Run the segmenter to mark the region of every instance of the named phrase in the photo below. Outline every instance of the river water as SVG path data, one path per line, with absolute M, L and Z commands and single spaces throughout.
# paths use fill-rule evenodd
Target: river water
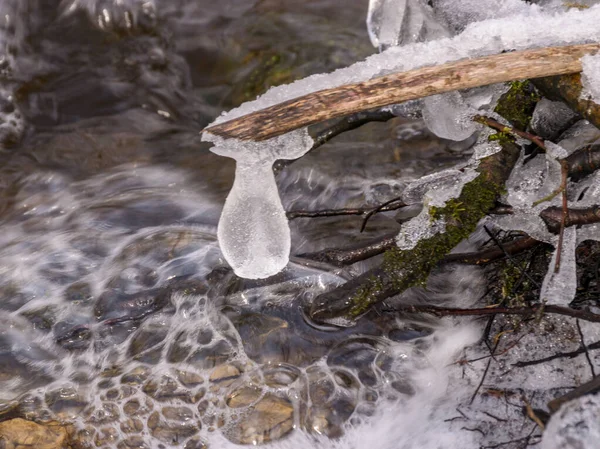
M 450 364 L 465 346 L 478 340 L 482 327 L 471 323 L 371 314 L 351 329 L 312 328 L 303 318 L 302 308 L 314 297 L 367 268 L 369 261 L 343 270 L 294 258 L 284 273 L 261 282 L 238 279 L 223 261 L 215 235 L 222 205 L 233 180 L 233 161 L 211 154 L 198 132 L 221 112 L 261 93 L 270 86 L 347 65 L 372 53 L 364 21 L 367 3 L 342 0 L 220 0 L 167 0 L 157 5 L 157 20 L 142 21 L 133 31 L 98 25 L 83 13 L 59 17 L 55 1 L 39 1 L 23 20 L 25 37 L 18 46 L 16 78 L 18 103 L 28 126 L 21 142 L 0 153 L 0 417 L 21 416 L 39 420 L 58 419 L 74 423 L 81 447 L 158 448 L 215 448 L 265 443 L 274 447 L 405 448 L 468 447 L 474 436 L 453 423 L 455 399 L 465 393 L 458 387 L 448 394 L 448 381 L 465 374 Z M 421 122 L 399 119 L 370 125 L 341 137 L 282 170 L 277 179 L 286 210 L 373 206 L 394 197 L 408 181 L 463 159 L 462 152 L 431 136 Z M 392 213 L 377 215 L 360 235 L 360 216 L 292 220 L 292 255 L 350 244 L 356 245 L 399 230 Z M 483 293 L 483 276 L 476 268 L 451 268 L 432 281 L 429 299 L 461 306 L 473 303 Z M 412 292 L 406 298 L 418 301 L 424 293 Z

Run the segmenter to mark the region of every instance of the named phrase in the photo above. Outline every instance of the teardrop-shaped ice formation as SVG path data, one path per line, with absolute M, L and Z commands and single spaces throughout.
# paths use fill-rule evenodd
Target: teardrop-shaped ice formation
M 295 159 L 307 152 L 312 145 L 312 140 L 305 129 L 261 142 L 243 141 L 232 139 L 224 139 L 205 132 L 202 138 L 217 144 L 210 150 L 219 155 L 230 157 L 236 160 L 236 168 L 234 184 L 226 200 L 218 226 L 218 239 L 223 255 L 238 276 L 250 279 L 263 279 L 276 274 L 286 266 L 289 260 L 291 242 L 289 225 L 279 195 L 272 167 L 273 163 L 279 159 Z
M 454 91 L 444 94 L 431 96 L 423 99 L 423 118 L 429 130 L 439 137 L 455 141 L 461 141 L 467 139 L 477 130 L 478 126 L 471 118 L 474 112 L 464 100 L 459 92 Z

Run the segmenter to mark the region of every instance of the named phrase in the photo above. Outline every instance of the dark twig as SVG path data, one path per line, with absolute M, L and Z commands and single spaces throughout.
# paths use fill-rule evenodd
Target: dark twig
M 370 122 L 386 122 L 396 117 L 395 115 L 388 111 L 377 109 L 376 110 L 364 111 L 348 115 L 324 130 L 320 131 L 313 139 L 314 143 L 310 151 L 311 151 L 319 147 L 339 134 L 356 129 Z
M 382 309 L 383 312 L 425 313 L 439 317 L 450 316 L 485 316 L 502 314 L 509 315 L 517 315 L 526 317 L 535 316 L 546 313 L 572 317 L 586 321 L 600 323 L 600 314 L 560 306 L 539 304 L 528 307 L 499 307 L 477 308 L 466 309 L 458 308 L 448 308 L 425 305 L 397 305 L 392 308 L 386 309 Z
M 393 210 L 401 208 L 407 206 L 402 200 L 401 198 L 395 198 L 388 201 L 373 209 L 366 214 L 364 218 L 361 226 L 360 231 L 362 233 L 366 227 L 368 220 L 374 215 L 380 212 L 389 210 Z
M 582 348 L 584 350 L 585 356 L 590 367 L 591 373 L 592 373 L 592 377 L 595 378 L 596 377 L 594 365 L 590 357 L 590 355 L 587 346 L 586 346 L 584 337 L 579 320 L 576 320 L 576 325 L 581 342 Z
M 492 262 L 507 256 L 509 257 L 527 250 L 528 250 L 542 243 L 528 236 L 526 236 L 502 245 L 475 252 L 467 253 L 456 253 L 445 256 L 441 263 L 450 263 L 454 262 L 473 265 L 485 265 Z
M 321 262 L 325 262 L 340 267 L 350 265 L 355 263 L 378 255 L 395 246 L 396 237 L 395 234 L 375 241 L 367 245 L 361 247 L 345 249 L 332 248 L 328 248 L 318 252 L 301 254 L 297 256 Z
M 395 198 L 378 206 L 375 208 L 355 208 L 333 209 L 326 209 L 314 211 L 297 210 L 286 212 L 287 218 L 291 220 L 298 218 L 315 218 L 350 215 L 366 215 L 365 220 L 369 217 L 376 213 L 396 210 L 406 206 L 399 198 Z M 364 220 L 360 231 L 363 231 L 365 224 Z
M 519 361 L 512 365 L 515 367 L 520 367 L 518 368 L 542 364 L 556 359 L 567 358 L 574 358 L 584 353 L 583 347 L 574 351 L 554 354 L 550 356 L 539 359 L 530 360 L 526 361 Z M 588 351 L 593 350 L 600 349 L 600 340 L 587 346 Z
M 473 117 L 473 121 L 480 123 L 504 133 L 509 133 L 525 139 L 530 141 L 534 143 L 543 150 L 547 150 L 541 138 L 533 134 L 519 130 L 511 126 L 505 125 L 491 118 L 479 115 Z
M 489 229 L 487 226 L 484 226 L 484 229 L 487 234 L 502 251 L 506 256 L 513 266 L 517 268 L 521 273 L 523 275 L 527 277 L 531 281 L 533 285 L 539 287 L 538 282 L 533 279 L 523 268 L 519 266 L 519 264 L 514 261 L 511 256 L 506 250 L 504 246 Z
M 491 365 L 492 362 L 494 358 L 494 354 L 499 344 L 500 340 L 499 338 L 494 345 L 494 346 L 490 351 L 490 357 L 487 362 L 486 367 L 483 373 L 480 381 L 477 387 L 472 395 L 470 399 L 469 404 L 473 403 L 476 397 L 484 382 Z

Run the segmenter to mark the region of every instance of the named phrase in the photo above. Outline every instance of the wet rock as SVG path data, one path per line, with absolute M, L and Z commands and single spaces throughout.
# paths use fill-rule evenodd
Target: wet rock
M 211 374 L 209 380 L 212 383 L 221 387 L 230 386 L 241 374 L 241 370 L 234 365 L 230 364 L 224 364 L 215 368 Z
M 185 370 L 177 370 L 175 371 L 178 381 L 183 385 L 190 388 L 195 387 L 204 383 L 204 378 L 200 375 L 191 371 Z
M 234 408 L 238 408 L 247 407 L 254 403 L 261 397 L 263 392 L 260 388 L 251 386 L 246 386 L 241 388 L 237 389 L 228 395 L 226 402 L 227 406 Z
M 143 437 L 136 435 L 129 435 L 117 444 L 117 449 L 151 449 L 151 446 L 147 444 Z
M 105 446 L 109 446 L 113 445 L 119 441 L 120 433 L 118 429 L 111 427 L 104 427 L 99 429 L 94 438 L 94 442 L 97 447 Z
M 115 403 L 104 403 L 98 407 L 91 407 L 88 411 L 87 409 L 85 413 L 88 422 L 95 424 L 105 424 L 114 422 L 118 420 L 120 416 L 119 406 Z
M 198 437 L 193 437 L 195 438 L 191 438 L 184 446 L 184 449 L 208 449 L 208 447 L 207 443 L 202 440 L 202 439 Z
M 199 421 L 191 422 L 168 422 L 162 419 L 157 411 L 150 415 L 147 423 L 151 433 L 155 438 L 161 441 L 172 444 L 177 444 L 194 435 L 201 429 L 201 425 Z
M 164 342 L 168 334 L 170 326 L 170 321 L 161 319 L 146 321 L 135 334 L 131 340 L 128 350 L 128 355 L 136 360 L 145 363 L 155 364 L 159 362 L 161 357 Z
M 85 282 L 77 282 L 70 285 L 65 289 L 64 296 L 65 300 L 72 303 L 77 304 L 89 304 L 94 298 L 89 284 Z
M 59 345 L 68 350 L 83 350 L 89 347 L 92 334 L 87 317 L 80 317 L 74 316 L 67 320 L 56 323 L 53 329 L 55 340 Z
M 266 366 L 263 371 L 263 376 L 265 384 L 273 388 L 277 388 L 289 386 L 297 380 L 300 375 L 300 370 L 292 365 L 282 363 L 275 366 Z
M 41 449 L 68 449 L 68 441 L 69 429 L 56 422 L 51 422 L 43 425 L 39 424 L 19 418 L 0 423 L 0 444 L 3 449 L 26 449 L 30 448 Z
M 140 419 L 136 418 L 128 418 L 120 423 L 120 428 L 122 432 L 127 433 L 141 433 L 144 428 L 144 424 Z
M 7 402 L 0 401 L 0 422 L 19 417 L 20 413 L 19 406 L 19 401 L 5 401 Z
M 126 321 L 140 320 L 148 316 L 161 310 L 170 303 L 171 290 L 158 288 L 143 291 L 132 294 L 126 294 L 121 291 L 113 290 L 108 290 L 103 293 L 98 300 L 94 308 L 94 314 L 99 321 L 104 321 L 108 324 L 114 324 Z
M 177 381 L 171 376 L 164 375 L 159 379 L 151 379 L 145 384 L 142 390 L 153 399 L 162 402 L 177 399 L 181 400 L 187 403 L 192 403 L 197 402 L 198 398 L 189 391 L 180 387 Z
M 32 325 L 33 329 L 37 329 L 43 331 L 47 331 L 51 330 L 55 322 L 56 318 L 56 307 L 48 306 L 38 309 L 25 311 L 21 315 L 27 319 Z
M 45 396 L 45 402 L 52 412 L 62 419 L 71 419 L 77 416 L 88 404 L 87 398 L 75 388 L 71 387 L 64 387 L 48 391 Z
M 121 384 L 134 385 L 141 385 L 147 380 L 151 373 L 150 369 L 144 366 L 139 366 L 134 368 L 130 371 L 122 375 L 121 380 Z
M 247 356 L 258 363 L 273 362 L 271 363 L 286 362 L 294 363 L 294 360 L 289 360 L 294 352 L 290 348 L 288 322 L 277 317 L 255 313 L 244 313 L 240 315 L 231 317 L 232 322 L 236 328 L 241 338 Z
M 188 332 L 182 331 L 176 336 L 174 340 L 169 347 L 167 354 L 167 361 L 170 363 L 179 363 L 185 360 L 189 355 L 192 349 L 191 345 L 187 343 Z
M 352 415 L 356 406 L 355 402 L 347 398 L 334 398 L 324 405 L 320 405 L 312 406 L 308 409 L 303 423 L 303 427 L 310 432 L 314 432 L 320 435 L 325 435 L 331 438 L 340 438 L 343 434 L 343 427 L 345 423 Z
M 267 393 L 261 400 L 250 408 L 243 418 L 229 425 L 224 432 L 224 435 L 232 442 L 236 444 L 260 444 L 279 439 L 293 430 L 293 417 L 294 411 L 293 406 L 289 400 Z
M 153 409 L 153 405 L 152 401 L 148 399 L 142 400 L 136 398 L 128 401 L 123 405 L 123 409 L 124 413 L 128 416 L 144 416 L 149 414 Z
M 182 422 L 192 421 L 194 418 L 194 412 L 190 408 L 186 407 L 176 407 L 168 406 L 162 408 L 162 414 L 165 419 L 173 421 Z
M 210 346 L 201 348 L 196 351 L 187 359 L 187 363 L 199 369 L 210 369 L 218 365 L 220 365 L 226 362 L 235 355 L 233 348 L 230 343 L 224 340 L 219 340 Z

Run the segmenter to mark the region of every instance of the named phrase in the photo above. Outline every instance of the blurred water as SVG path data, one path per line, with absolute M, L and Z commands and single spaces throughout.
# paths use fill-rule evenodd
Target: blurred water
M 372 53 L 364 23 L 367 3 L 338 0 L 220 0 L 171 0 L 156 3 L 156 17 L 140 15 L 133 30 L 80 13 L 60 15 L 57 0 L 30 0 L 26 16 L 17 16 L 24 31 L 13 48 L 15 99 L 27 125 L 23 139 L 0 154 L 0 418 L 16 414 L 36 419 L 62 419 L 76 423 L 82 447 L 202 447 L 203 441 L 217 448 L 233 443 L 261 443 L 294 432 L 287 444 L 339 444 L 322 438 L 350 435 L 387 407 L 402 408 L 420 391 L 430 391 L 437 365 L 442 368 L 453 350 L 434 357 L 432 342 L 446 341 L 447 327 L 439 323 L 372 316 L 351 329 L 333 332 L 308 326 L 299 309 L 313 297 L 365 268 L 361 265 L 344 270 L 294 261 L 284 272 L 266 281 L 252 282 L 236 278 L 224 262 L 216 240 L 216 224 L 233 176 L 233 162 L 210 153 L 198 132 L 219 113 L 261 93 L 269 86 L 349 64 Z M 285 168 L 277 177 L 285 209 L 373 206 L 394 197 L 407 180 L 452 164 L 462 157 L 431 136 L 419 121 L 396 119 L 384 124 L 371 124 L 340 138 Z M 350 243 L 357 244 L 399 229 L 393 216 L 375 216 L 366 232 L 359 235 L 360 217 L 292 221 L 292 255 Z M 463 329 L 463 341 L 473 340 L 473 335 Z

